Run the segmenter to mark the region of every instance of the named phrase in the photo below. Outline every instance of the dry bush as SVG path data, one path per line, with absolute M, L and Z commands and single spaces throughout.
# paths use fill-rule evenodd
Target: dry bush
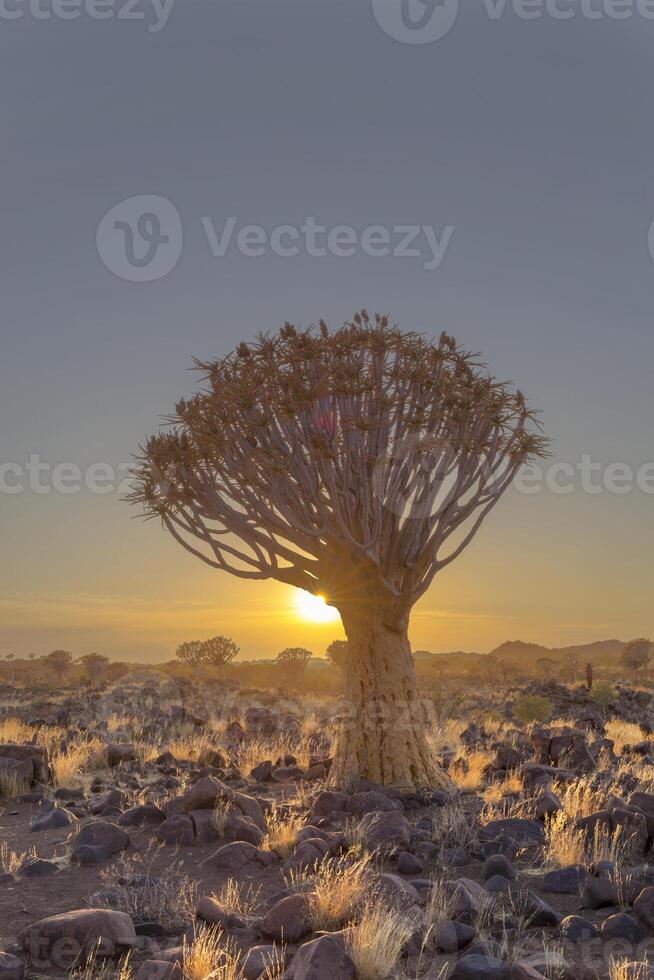
M 300 812 L 289 812 L 274 803 L 272 808 L 266 816 L 266 834 L 263 843 L 263 847 L 275 853 L 285 861 L 294 851 L 298 833 L 305 824 L 305 814 Z
M 486 804 L 498 804 L 506 798 L 522 792 L 523 788 L 523 783 L 522 778 L 518 772 L 508 772 L 503 781 L 494 783 L 485 789 L 482 796 Z
M 357 921 L 347 930 L 345 940 L 346 948 L 355 966 L 359 980 L 384 980 L 390 976 L 397 976 L 395 971 L 404 947 L 413 933 L 414 927 L 410 920 L 395 909 L 390 908 L 379 902 L 367 902 Z
M 365 853 L 351 860 L 333 859 L 324 861 L 316 870 L 307 869 L 293 870 L 289 872 L 287 882 L 292 889 L 308 892 L 309 898 L 309 917 L 312 931 L 335 931 L 352 919 L 371 889 L 370 870 L 371 855 Z
M 222 886 L 219 891 L 211 894 L 210 898 L 214 901 L 229 914 L 235 914 L 245 918 L 257 912 L 260 906 L 260 900 L 261 888 L 250 885 L 240 884 L 231 876 Z
M 474 816 L 466 813 L 460 801 L 455 799 L 444 806 L 436 808 L 430 813 L 433 827 L 432 840 L 444 848 L 451 849 L 460 848 L 467 851 L 478 845 L 478 833 L 477 822 Z
M 169 865 L 160 877 L 151 868 L 161 845 L 141 855 L 123 855 L 111 866 L 100 872 L 101 882 L 117 894 L 117 902 L 109 906 L 125 912 L 136 922 L 156 921 L 166 926 L 180 925 L 194 914 L 198 884 L 181 872 L 179 864 Z

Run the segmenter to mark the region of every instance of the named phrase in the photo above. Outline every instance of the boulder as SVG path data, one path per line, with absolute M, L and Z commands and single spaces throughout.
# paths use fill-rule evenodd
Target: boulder
M 366 815 L 361 824 L 361 830 L 366 846 L 372 850 L 379 850 L 385 853 L 393 852 L 399 850 L 408 850 L 411 840 L 411 827 L 405 815 L 397 810 L 392 810 L 384 812 L 377 812 Z
M 185 814 L 177 814 L 167 818 L 158 825 L 156 835 L 159 841 L 167 845 L 187 846 L 191 846 L 195 844 L 195 827 L 192 818 Z
M 341 933 L 323 935 L 303 945 L 296 954 L 293 961 L 293 980 L 350 980 L 356 980 L 356 971 L 353 963 L 345 949 Z
M 22 959 L 7 952 L 0 952 L 0 980 L 23 980 L 25 973 L 25 965 Z
M 0 758 L 15 760 L 21 762 L 26 760 L 31 761 L 33 781 L 45 783 L 49 778 L 49 763 L 47 751 L 43 747 L 32 745 L 22 745 L 11 743 L 0 744 Z
M 233 842 L 222 846 L 202 862 L 203 865 L 208 865 L 218 870 L 234 872 L 242 869 L 247 865 L 257 861 L 260 854 L 259 850 L 252 844 L 245 842 Z
M 453 969 L 447 980 L 511 980 L 511 967 L 507 963 L 489 956 L 478 954 L 471 954 L 463 957 L 453 965 Z
M 34 819 L 30 825 L 30 831 L 35 832 L 44 831 L 66 827 L 76 823 L 77 819 L 73 813 L 67 809 L 62 807 L 53 807 L 52 809 L 41 813 Z
M 137 939 L 132 921 L 128 915 L 122 912 L 105 909 L 87 908 L 58 914 L 42 919 L 20 931 L 17 938 L 24 950 L 37 960 L 46 958 L 56 945 L 60 944 L 59 953 L 64 960 L 72 962 L 84 951 L 97 947 L 97 956 L 115 956 L 130 950 L 136 945 Z M 64 944 L 59 942 L 66 939 L 70 941 Z
M 307 896 L 302 894 L 294 894 L 282 899 L 273 905 L 261 922 L 260 931 L 265 938 L 281 943 L 296 943 L 311 931 L 309 923 L 309 906 Z
M 80 845 L 86 845 L 99 846 L 107 850 L 111 856 L 129 847 L 130 841 L 129 834 L 116 824 L 108 821 L 93 821 L 81 828 L 76 838 L 73 850 Z

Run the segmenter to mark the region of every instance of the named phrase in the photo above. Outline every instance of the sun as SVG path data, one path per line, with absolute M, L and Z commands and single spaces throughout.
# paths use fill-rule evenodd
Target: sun
M 307 622 L 320 623 L 329 623 L 337 621 L 339 618 L 338 610 L 334 607 L 327 604 L 323 596 L 319 595 L 313 595 L 303 590 L 296 590 L 293 596 L 293 605 L 296 615 L 301 619 Z

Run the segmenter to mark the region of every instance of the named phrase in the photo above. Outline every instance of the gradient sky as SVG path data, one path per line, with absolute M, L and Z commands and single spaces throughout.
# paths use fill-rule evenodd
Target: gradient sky
M 389 313 L 405 327 L 437 335 L 443 328 L 485 357 L 494 373 L 516 381 L 542 413 L 556 461 L 624 462 L 635 468 L 653 458 L 654 267 L 647 237 L 654 215 L 654 129 L 652 122 L 654 20 L 522 19 L 510 11 L 492 21 L 481 4 L 466 3 L 451 33 L 434 43 L 404 44 L 386 35 L 374 17 L 370 0 L 178 0 L 163 31 L 149 32 L 143 20 L 39 19 L 30 14 L 0 24 L 0 124 L 3 135 L 0 235 L 3 313 L 0 365 L 0 461 L 24 465 L 32 454 L 54 463 L 124 462 L 180 396 L 192 390 L 191 357 L 221 356 L 256 332 L 323 317 L 336 326 L 362 306 Z M 154 524 L 138 520 L 117 494 L 39 494 L 1 494 L 0 654 L 41 654 L 61 645 L 79 655 L 94 649 L 120 659 L 169 660 L 180 641 L 224 632 L 236 638 L 245 658 L 273 656 L 284 646 L 302 644 L 320 653 L 341 628 L 303 622 L 291 611 L 292 590 L 273 583 L 246 583 L 211 570 L 185 553 Z M 555 645 L 654 633 L 652 494 L 589 494 L 578 488 L 571 494 L 509 492 L 464 555 L 440 575 L 414 612 L 411 634 L 414 647 L 488 650 L 504 639 L 520 638 Z M 200 219 L 209 216 L 219 230 L 228 216 L 269 229 L 313 217 L 329 226 L 424 224 L 455 229 L 441 267 L 428 272 L 419 257 L 246 257 L 234 249 L 213 258 Z M 136 195 L 162 195 L 179 209 L 184 231 L 182 258 L 170 274 L 154 282 L 127 282 L 108 271 L 95 249 L 97 224 L 116 203 Z

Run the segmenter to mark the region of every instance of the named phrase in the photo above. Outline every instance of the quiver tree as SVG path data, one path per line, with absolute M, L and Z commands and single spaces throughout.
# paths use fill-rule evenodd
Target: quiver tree
M 68 651 L 61 649 L 56 649 L 42 659 L 46 666 L 52 670 L 55 674 L 61 676 L 62 680 L 66 677 L 73 663 L 73 655 Z
M 321 320 L 319 329 L 297 329 L 289 324 L 220 360 L 196 364 L 204 379 L 198 394 L 177 404 L 171 427 L 147 440 L 137 471 L 134 498 L 156 517 L 181 545 L 209 565 L 245 579 L 274 579 L 321 596 L 339 610 L 348 640 L 349 653 L 345 673 L 347 717 L 333 767 L 334 781 L 346 786 L 359 776 L 385 784 L 435 786 L 448 784 L 429 752 L 408 637 L 410 611 L 440 571 L 459 556 L 526 460 L 544 453 L 545 443 L 522 394 L 491 378 L 479 363 L 444 333 L 437 343 L 403 331 L 380 315 L 371 320 L 365 311 L 332 333 Z
M 228 637 L 220 635 L 210 638 L 202 643 L 201 654 L 201 662 L 210 666 L 217 667 L 220 671 L 226 665 L 232 662 L 240 650 L 235 642 Z
M 175 655 L 180 662 L 188 666 L 198 666 L 202 661 L 202 641 L 187 641 L 180 644 L 175 651 Z
M 339 668 L 344 669 L 347 663 L 348 651 L 348 645 L 346 640 L 333 640 L 326 649 L 326 656 L 330 663 Z
M 103 675 L 110 663 L 109 658 L 96 652 L 92 652 L 83 656 L 78 659 L 78 663 L 83 667 L 87 679 L 90 684 L 98 682 Z
M 650 661 L 651 645 L 649 639 L 642 637 L 631 640 L 626 644 L 621 657 L 622 663 L 625 668 L 636 671 L 645 668 Z
M 277 655 L 276 662 L 285 682 L 293 686 L 300 686 L 302 682 L 307 666 L 312 657 L 312 652 L 305 648 L 299 647 L 286 648 Z

